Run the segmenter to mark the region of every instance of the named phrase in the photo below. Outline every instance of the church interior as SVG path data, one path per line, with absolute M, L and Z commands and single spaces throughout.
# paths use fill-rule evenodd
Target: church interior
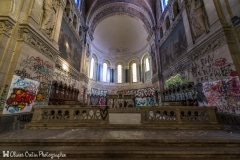
M 240 18 L 240 0 L 79 0 L 0 0 L 0 158 L 59 159 L 122 159 L 164 159 L 168 160 L 185 159 L 240 159 Z

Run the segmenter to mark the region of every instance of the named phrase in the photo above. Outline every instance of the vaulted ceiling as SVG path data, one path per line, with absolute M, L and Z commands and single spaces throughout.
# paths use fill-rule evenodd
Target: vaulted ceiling
M 153 28 L 156 24 L 155 20 L 156 0 L 86 0 L 86 23 L 89 28 L 88 32 L 92 41 L 92 46 L 94 47 L 102 53 L 109 55 L 109 54 L 113 53 L 116 55 L 125 55 L 131 53 L 138 52 L 146 47 L 149 41 L 149 37 L 153 34 Z

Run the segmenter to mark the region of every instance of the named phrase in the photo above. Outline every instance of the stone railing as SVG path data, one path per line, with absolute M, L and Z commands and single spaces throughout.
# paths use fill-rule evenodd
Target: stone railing
M 132 119 L 136 118 L 136 114 L 139 114 L 139 122 L 137 127 L 144 128 L 185 129 L 220 129 L 221 127 L 217 121 L 216 112 L 216 108 L 212 107 L 206 107 L 184 106 L 172 106 L 150 107 L 132 108 L 132 110 L 112 110 L 106 106 L 84 107 L 77 105 L 51 105 L 47 106 L 35 107 L 33 117 L 31 123 L 28 124 L 27 127 L 32 128 L 70 128 L 84 127 L 107 128 L 116 127 L 124 127 L 120 126 L 112 125 L 117 123 L 112 123 L 111 120 L 118 121 L 118 119 L 114 118 L 114 114 L 123 114 L 119 120 L 124 119 L 125 124 L 121 124 L 126 126 Z M 125 112 L 127 116 L 125 118 Z
M 34 112 L 32 120 L 30 124 L 28 124 L 28 127 L 32 128 L 39 127 L 60 127 L 64 128 L 80 126 L 88 125 L 91 126 L 91 124 L 95 125 L 108 123 L 109 121 L 108 107 L 81 107 L 78 105 L 50 105 L 48 106 L 38 106 L 34 108 Z
M 150 107 L 142 108 L 141 111 L 141 123 L 145 125 L 150 125 L 157 124 L 161 126 L 162 125 L 166 126 L 168 123 L 169 127 L 171 127 L 178 126 L 180 126 L 176 128 L 197 128 L 201 127 L 206 128 L 215 127 L 216 129 L 220 127 L 216 116 L 216 108 L 214 107 L 205 107 L 185 106 L 166 106 L 162 107 Z

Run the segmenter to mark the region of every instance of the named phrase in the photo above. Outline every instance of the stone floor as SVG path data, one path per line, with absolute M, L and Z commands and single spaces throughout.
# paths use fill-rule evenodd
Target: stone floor
M 95 154 L 95 157 L 102 156 L 101 160 L 112 159 L 128 159 L 119 157 L 122 151 L 124 155 L 129 156 L 134 154 L 137 156 L 128 157 L 129 160 L 154 159 L 163 159 L 156 156 L 148 158 L 148 154 L 155 154 L 164 157 L 166 152 L 175 156 L 171 160 L 179 156 L 184 152 L 187 155 L 191 157 L 191 155 L 198 156 L 205 160 L 204 155 L 205 153 L 209 155 L 209 159 L 213 159 L 214 155 L 218 155 L 224 153 L 228 153 L 227 158 L 228 155 L 235 154 L 234 159 L 239 155 L 240 160 L 240 133 L 229 130 L 185 130 L 137 128 L 126 127 L 122 128 L 121 126 L 127 124 L 134 125 L 139 125 L 140 121 L 139 114 L 130 115 L 126 114 L 124 118 L 121 114 L 114 113 L 109 117 L 110 123 L 119 125 L 119 128 L 107 128 L 103 129 L 97 128 L 58 129 L 24 129 L 11 132 L 0 133 L 0 160 L 3 159 L 2 151 L 10 150 L 21 151 L 26 151 L 30 149 L 35 151 L 42 150 L 52 152 L 57 151 L 65 151 L 71 156 L 85 156 L 87 160 L 89 160 L 88 155 Z M 111 158 L 109 151 L 116 153 L 114 158 Z M 143 158 L 137 158 L 139 154 L 143 154 Z M 105 153 L 108 153 L 108 158 L 103 157 Z M 93 157 L 89 159 L 101 159 Z M 72 158 L 63 158 L 63 160 L 70 159 Z M 106 143 L 106 145 L 101 145 L 101 143 Z M 21 143 L 25 143 L 22 147 Z M 12 158 L 16 160 L 20 158 Z M 183 156 L 182 159 L 186 159 Z M 195 160 L 197 158 L 191 158 Z M 218 146 L 218 144 L 223 146 Z M 79 159 L 75 157 L 74 159 Z
M 91 129 L 55 129 L 37 130 L 25 129 L 12 132 L 4 133 L 0 133 L 0 140 L 23 139 L 136 139 L 141 140 L 145 139 L 160 140 L 165 140 L 163 139 L 172 140 L 181 139 L 181 140 L 185 139 L 190 140 L 203 140 L 216 141 L 225 139 L 226 140 L 240 140 L 240 134 L 238 133 L 227 132 L 222 130 L 160 130 L 154 129 L 156 130 L 132 129 Z

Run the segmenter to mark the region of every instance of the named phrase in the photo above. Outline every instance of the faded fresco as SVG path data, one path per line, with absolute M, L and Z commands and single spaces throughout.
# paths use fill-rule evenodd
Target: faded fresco
M 38 91 L 39 83 L 39 82 L 30 79 L 24 78 L 26 79 L 21 79 L 21 77 L 14 75 L 10 86 L 8 94 L 3 111 L 3 114 L 12 114 L 17 113 L 30 112 L 34 103 Z
M 61 29 L 58 42 L 59 46 L 60 54 L 60 56 L 64 59 L 72 66 L 78 71 L 80 71 L 81 56 L 82 52 L 81 43 L 76 39 L 74 34 L 72 32 L 67 24 L 63 18 L 63 20 L 61 25 Z
M 160 49 L 160 53 L 162 65 L 163 69 L 167 68 L 167 66 L 171 65 L 186 51 L 187 46 L 186 33 L 185 35 L 184 25 L 182 19 L 179 22 L 168 37 L 165 41 L 161 46 Z

